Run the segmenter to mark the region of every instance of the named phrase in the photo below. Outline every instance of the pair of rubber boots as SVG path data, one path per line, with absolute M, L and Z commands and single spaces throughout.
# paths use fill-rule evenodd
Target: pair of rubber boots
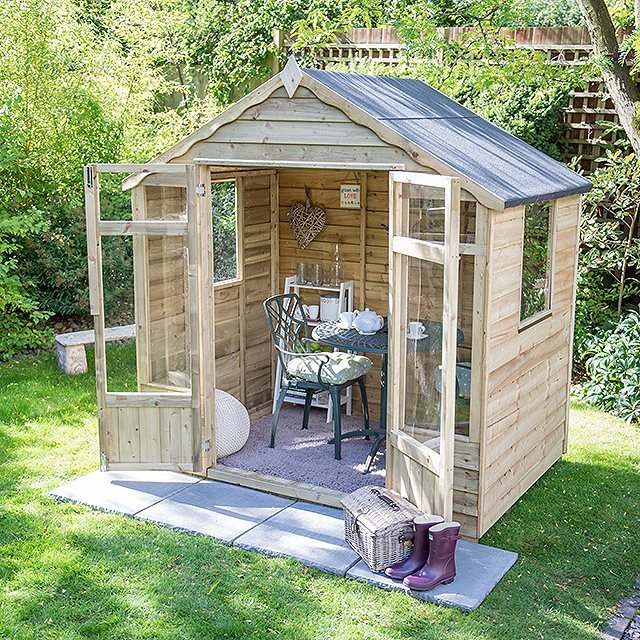
M 432 589 L 438 585 L 451 583 L 456 576 L 455 555 L 456 542 L 460 537 L 460 524 L 456 522 L 445 522 L 441 516 L 422 515 L 414 518 L 414 542 L 412 551 L 409 557 L 402 562 L 393 565 L 385 570 L 386 575 L 394 579 L 403 580 L 403 584 L 413 590 L 424 591 Z

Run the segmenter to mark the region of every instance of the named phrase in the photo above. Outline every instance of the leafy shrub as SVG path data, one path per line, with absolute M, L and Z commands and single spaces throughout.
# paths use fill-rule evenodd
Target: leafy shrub
M 640 422 L 640 313 L 635 310 L 625 314 L 614 328 L 605 332 L 601 338 L 592 340 L 590 350 L 592 354 L 586 364 L 587 378 L 578 394 L 586 401 L 598 409 L 611 412 L 630 422 Z
M 15 98 L 0 109 L 0 141 L 4 142 L 0 147 L 0 185 L 6 188 L 0 188 L 0 361 L 12 359 L 16 354 L 26 350 L 45 346 L 53 338 L 45 323 L 50 314 L 40 311 L 34 296 L 35 292 L 32 283 L 21 277 L 21 265 L 16 255 L 20 245 L 28 237 L 38 237 L 47 229 L 47 223 L 41 211 L 25 203 L 25 191 L 21 189 L 19 176 L 28 167 L 28 162 L 18 154 L 19 141 L 9 136 L 11 128 L 10 111 L 19 99 Z
M 620 150 L 614 151 L 608 150 L 603 165 L 590 175 L 595 187 L 584 196 L 581 224 L 581 249 L 579 257 L 574 352 L 574 371 L 579 375 L 584 372 L 585 360 L 588 354 L 592 340 L 597 338 L 603 327 L 615 321 L 625 307 L 637 305 L 640 295 L 640 243 L 637 237 L 640 209 L 640 160 L 633 154 L 626 155 Z

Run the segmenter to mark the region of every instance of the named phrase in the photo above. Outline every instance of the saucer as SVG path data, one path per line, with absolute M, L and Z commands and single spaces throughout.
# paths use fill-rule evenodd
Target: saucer
M 413 335 L 407 334 L 407 338 L 413 340 L 420 340 L 426 338 L 427 336 L 426 332 L 421 335 Z
M 367 336 L 371 336 L 377 334 L 378 331 L 368 332 L 361 331 L 357 329 L 356 330 L 357 332 L 362 335 Z

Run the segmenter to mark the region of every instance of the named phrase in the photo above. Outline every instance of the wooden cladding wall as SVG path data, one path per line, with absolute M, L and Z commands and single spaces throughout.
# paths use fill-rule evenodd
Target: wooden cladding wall
M 243 173 L 237 180 L 239 226 L 241 230 L 239 260 L 242 278 L 239 282 L 217 285 L 215 293 L 216 341 L 216 387 L 232 394 L 246 406 L 249 411 L 259 410 L 270 403 L 272 395 L 272 359 L 273 349 L 262 302 L 271 295 L 275 280 L 275 262 L 272 258 L 273 233 L 272 212 L 275 206 L 271 193 L 276 193 L 274 172 Z
M 297 262 L 320 263 L 329 268 L 334 254 L 335 243 L 340 243 L 342 262 L 343 278 L 354 280 L 354 308 L 363 309 L 367 307 L 384 316 L 388 315 L 388 236 L 381 224 L 388 224 L 388 172 L 361 172 L 306 170 L 280 170 L 279 175 L 279 290 L 283 290 L 285 277 L 296 274 Z M 299 248 L 289 227 L 287 213 L 295 203 L 305 201 L 305 187 L 311 188 L 312 205 L 325 209 L 326 224 L 318 236 L 303 250 Z M 380 390 L 379 386 L 381 357 L 370 355 L 375 367 L 367 377 L 369 406 L 373 417 L 379 418 Z M 340 184 L 356 184 L 361 186 L 361 209 L 340 209 Z M 312 291 L 300 291 L 305 304 L 319 304 L 319 295 Z M 354 410 L 358 411 L 360 399 L 354 392 Z
M 192 425 L 192 409 L 172 407 L 107 407 L 103 413 L 107 426 L 107 445 L 109 470 L 115 470 L 119 468 L 136 469 L 172 469 L 186 471 L 193 471 L 194 449 L 194 437 Z
M 280 87 L 261 103 L 248 109 L 235 121 L 222 126 L 207 139 L 197 143 L 182 156 L 175 158 L 172 162 L 191 162 L 193 158 L 208 158 L 236 160 L 285 161 L 371 163 L 403 163 L 409 168 L 425 170 L 400 148 L 387 144 L 367 128 L 354 123 L 338 109 L 322 102 L 308 89 L 299 86 L 293 99 L 289 99 L 284 88 Z
M 554 217 L 554 252 L 552 256 L 552 284 L 551 315 L 524 329 L 519 329 L 522 240 L 524 208 L 520 207 L 492 213 L 490 224 L 487 318 L 486 375 L 487 383 L 486 425 L 483 433 L 481 473 L 481 513 L 480 534 L 484 533 L 561 456 L 565 445 L 571 360 L 571 351 L 576 262 L 577 258 L 580 196 L 572 196 L 556 201 Z

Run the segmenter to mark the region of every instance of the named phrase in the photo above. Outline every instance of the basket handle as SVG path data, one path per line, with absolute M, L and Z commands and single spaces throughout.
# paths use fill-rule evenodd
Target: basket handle
M 392 499 L 385 495 L 378 489 L 372 489 L 372 493 L 378 497 L 390 507 L 392 511 L 398 511 L 401 507 L 395 503 Z

